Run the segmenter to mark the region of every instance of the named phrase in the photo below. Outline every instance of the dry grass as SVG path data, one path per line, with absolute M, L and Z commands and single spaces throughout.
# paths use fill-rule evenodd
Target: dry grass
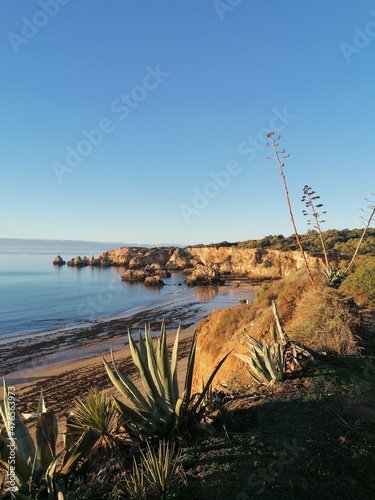
M 269 339 L 269 328 L 273 321 L 272 300 L 276 302 L 278 313 L 285 332 L 291 337 L 307 347 L 317 351 L 323 351 L 341 355 L 351 355 L 358 354 L 359 335 L 363 325 L 361 316 L 352 299 L 345 298 L 338 290 L 328 287 L 321 271 L 314 271 L 314 278 L 318 286 L 317 290 L 313 290 L 305 270 L 301 270 L 275 282 L 249 305 L 241 305 L 214 312 L 206 319 L 200 322 L 198 329 L 198 344 L 195 377 L 197 388 L 203 379 L 207 380 L 210 374 L 221 358 L 229 352 L 247 354 L 245 339 L 245 330 L 253 337 L 259 340 Z M 249 381 L 242 362 L 235 356 L 231 354 L 222 367 L 214 383 L 218 384 L 224 381 L 237 390 Z
M 360 315 L 351 301 L 346 299 L 337 290 L 326 287 L 313 292 L 309 291 L 305 293 L 296 306 L 293 318 L 288 327 L 288 334 L 294 339 L 315 350 L 322 351 L 329 351 L 341 355 L 351 355 L 358 354 L 358 343 L 359 337 L 362 327 L 362 320 Z

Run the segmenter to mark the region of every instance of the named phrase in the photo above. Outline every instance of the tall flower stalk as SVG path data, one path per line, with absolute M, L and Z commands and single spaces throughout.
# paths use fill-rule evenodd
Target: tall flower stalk
M 311 209 L 311 214 L 315 222 L 313 223 L 309 219 L 308 224 L 313 224 L 314 227 L 318 232 L 324 256 L 325 263 L 327 270 L 330 270 L 330 266 L 329 261 L 328 254 L 324 240 L 321 225 L 326 221 L 319 218 L 327 212 L 322 210 L 321 214 L 316 210 L 323 207 L 323 203 L 314 203 L 321 198 L 308 186 L 306 184 L 303 189 L 304 194 L 301 201 L 305 203 L 306 208 Z M 303 215 L 305 216 L 309 215 L 307 211 L 303 210 Z
M 284 187 L 287 204 L 290 217 L 293 229 L 299 249 L 304 260 L 304 263 L 311 283 L 314 289 L 316 289 L 316 285 L 313 278 L 307 259 L 306 255 L 301 243 L 296 226 L 292 208 L 285 176 L 284 171 L 285 164 L 282 160 L 289 157 L 284 149 L 278 152 L 278 145 L 276 141 L 280 139 L 280 134 L 275 141 L 275 139 L 273 130 L 266 135 L 272 141 L 266 145 L 274 150 L 274 157 L 279 167 L 280 173 Z M 280 155 L 282 155 L 282 159 L 281 159 Z
M 346 270 L 346 272 L 348 272 L 352 266 L 356 258 L 367 231 L 370 226 L 370 225 L 375 214 L 375 205 L 371 202 L 369 203 L 371 204 L 366 207 L 370 209 L 370 212 L 366 212 L 370 216 L 366 219 L 362 218 L 365 222 L 365 226 L 352 258 Z M 370 200 L 365 200 L 368 201 Z

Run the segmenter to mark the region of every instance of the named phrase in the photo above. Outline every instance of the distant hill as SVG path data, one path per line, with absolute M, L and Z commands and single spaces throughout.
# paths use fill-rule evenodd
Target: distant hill
M 103 252 L 117 247 L 126 246 L 141 246 L 136 244 L 131 244 L 120 242 L 102 242 L 78 240 L 58 240 L 36 239 L 0 238 L 0 251 L 23 251 L 21 250 L 30 251 L 94 251 Z

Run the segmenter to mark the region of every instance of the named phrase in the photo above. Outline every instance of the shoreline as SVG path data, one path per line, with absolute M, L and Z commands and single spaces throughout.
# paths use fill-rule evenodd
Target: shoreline
M 47 332 L 39 333 L 29 337 L 7 338 L 0 342 L 1 375 L 7 378 L 29 379 L 32 374 L 44 368 L 51 369 L 59 364 L 67 364 L 105 354 L 110 352 L 111 346 L 115 350 L 123 348 L 127 345 L 127 336 L 128 328 L 134 336 L 149 323 L 153 332 L 157 333 L 160 329 L 161 323 L 165 322 L 168 333 L 175 332 L 180 324 L 182 331 L 197 325 L 199 321 L 215 309 L 222 309 L 234 304 L 227 304 L 224 294 L 222 304 L 214 301 L 217 291 L 212 287 L 194 287 L 186 289 L 188 293 L 175 293 L 154 303 L 136 308 L 82 325 Z M 237 299 L 245 294 L 254 296 L 257 286 L 250 282 L 240 283 L 236 280 L 228 283 L 223 288 L 230 290 Z M 213 303 L 216 307 L 211 307 Z

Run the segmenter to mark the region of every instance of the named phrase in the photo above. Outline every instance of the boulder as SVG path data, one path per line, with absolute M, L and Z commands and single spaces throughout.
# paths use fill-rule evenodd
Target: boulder
M 66 260 L 65 262 L 60 255 L 59 255 L 55 257 L 53 261 L 53 265 L 60 266 L 64 265 L 66 264 Z
M 225 284 L 225 280 L 221 279 L 220 274 L 217 269 L 207 266 L 202 265 L 198 265 L 189 275 L 185 280 L 185 283 L 189 286 L 214 285 L 221 285 Z
M 89 259 L 85 256 L 82 258 L 79 256 L 76 257 L 68 261 L 67 264 L 68 266 L 77 267 L 84 267 L 89 265 Z
M 89 265 L 92 266 L 100 266 L 101 264 L 101 260 L 93 256 L 89 258 Z
M 149 276 L 145 278 L 144 284 L 145 286 L 160 287 L 164 286 L 164 283 L 162 279 L 158 276 Z
M 146 272 L 143 270 L 129 269 L 125 271 L 125 272 L 121 277 L 122 281 L 144 281 L 147 276 Z
M 169 277 L 171 276 L 171 274 L 164 265 L 162 265 L 158 263 L 154 263 L 146 266 L 145 269 L 146 273 L 150 276 L 158 276 L 162 278 Z

